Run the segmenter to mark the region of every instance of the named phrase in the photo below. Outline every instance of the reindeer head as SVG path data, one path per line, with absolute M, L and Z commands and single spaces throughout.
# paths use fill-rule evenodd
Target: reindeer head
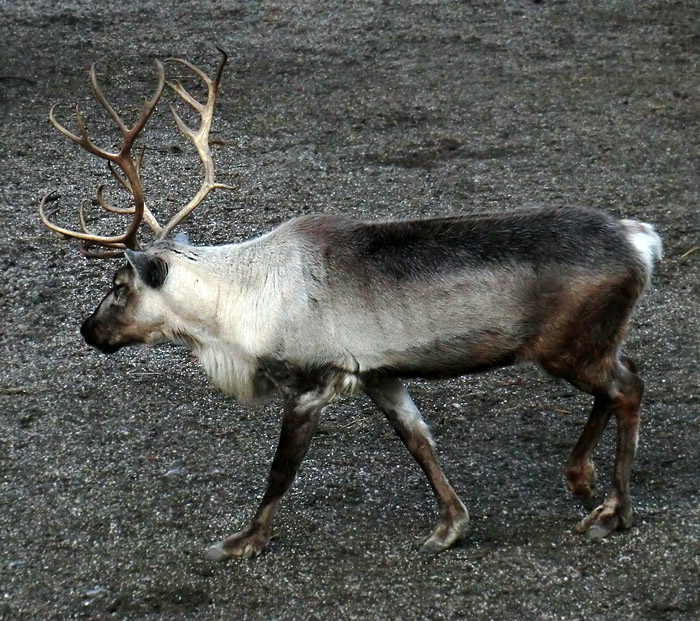
M 164 284 L 168 273 L 168 264 L 160 257 L 143 252 L 126 249 L 124 253 L 129 263 L 114 274 L 112 287 L 94 312 L 81 326 L 81 334 L 87 343 L 105 353 L 113 353 L 122 347 L 134 344 L 155 344 L 166 339 L 164 329 L 167 324 L 168 311 L 160 291 Z
M 163 64 L 157 62 L 158 83 L 153 97 L 147 101 L 136 123 L 129 129 L 106 99 L 98 84 L 94 64 L 90 72 L 90 83 L 96 98 L 117 126 L 122 136 L 121 146 L 116 153 L 98 148 L 89 137 L 85 121 L 78 108 L 76 114 L 79 134 L 74 134 L 59 124 L 54 115 L 56 104 L 50 109 L 49 120 L 62 134 L 92 154 L 108 162 L 109 171 L 130 197 L 130 206 L 115 207 L 105 200 L 102 186 L 98 187 L 96 201 L 107 212 L 131 215 L 132 219 L 125 232 L 111 236 L 96 235 L 86 225 L 82 204 L 79 211 L 80 231 L 63 228 L 51 222 L 45 211 L 46 202 L 54 199 L 52 191 L 45 195 L 39 205 L 39 217 L 48 228 L 62 235 L 83 241 L 82 252 L 88 258 L 127 257 L 128 264 L 116 272 L 111 289 L 94 312 L 82 325 L 81 332 L 87 343 L 106 353 L 111 353 L 126 345 L 141 343 L 152 344 L 166 339 L 163 331 L 167 316 L 164 300 L 160 292 L 168 273 L 168 264 L 157 253 L 141 252 L 137 236 L 141 223 L 145 220 L 157 237 L 156 245 L 162 240 L 204 200 L 210 191 L 216 188 L 233 189 L 228 186 L 214 182 L 214 166 L 209 147 L 209 136 L 219 84 L 228 56 L 221 50 L 222 57 L 213 79 L 184 59 L 166 59 L 186 67 L 203 81 L 207 90 L 207 102 L 201 103 L 178 82 L 166 82 Z M 141 182 L 143 150 L 135 160 L 132 156 L 132 148 L 135 140 L 146 124 L 161 97 L 165 83 L 200 116 L 200 124 L 196 129 L 188 126 L 171 106 L 171 110 L 178 129 L 195 146 L 202 163 L 204 180 L 197 194 L 162 227 L 146 205 Z

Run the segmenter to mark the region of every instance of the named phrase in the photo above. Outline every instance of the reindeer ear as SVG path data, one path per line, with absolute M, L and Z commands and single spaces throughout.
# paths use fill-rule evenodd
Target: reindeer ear
M 174 241 L 178 243 L 186 245 L 190 245 L 190 242 L 188 237 L 186 233 L 182 232 L 179 233 L 174 236 Z
M 126 249 L 125 254 L 128 261 L 135 270 L 143 282 L 150 287 L 156 289 L 160 288 L 164 283 L 168 273 L 168 264 L 161 258 L 143 252 Z

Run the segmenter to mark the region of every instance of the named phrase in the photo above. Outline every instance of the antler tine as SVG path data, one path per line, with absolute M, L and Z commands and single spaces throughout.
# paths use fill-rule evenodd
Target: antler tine
M 80 218 L 82 231 L 76 231 L 61 227 L 51 222 L 45 212 L 45 205 L 48 200 L 57 200 L 60 196 L 52 191 L 45 194 L 42 198 L 39 205 L 39 215 L 42 222 L 46 227 L 55 232 L 62 235 L 80 240 L 97 244 L 110 245 L 125 242 L 124 235 L 110 236 L 100 236 L 89 232 L 85 225 L 81 205 L 79 216 Z
M 81 248 L 81 252 L 83 256 L 89 259 L 97 259 L 120 258 L 124 256 L 124 251 L 127 247 L 123 244 L 114 244 L 113 246 L 107 245 L 100 245 L 103 247 L 116 249 L 112 250 L 94 251 L 91 249 L 98 245 L 91 242 L 86 242 Z
M 142 145 L 141 149 L 139 152 L 137 159 L 135 163 L 137 172 L 139 173 L 139 178 L 142 169 L 143 161 L 146 149 L 146 145 Z
M 82 205 L 78 211 L 82 230 L 76 231 L 61 227 L 51 222 L 44 211 L 45 203 L 53 193 L 46 194 L 41 200 L 39 207 L 40 218 L 44 225 L 57 233 L 84 241 L 83 254 L 92 258 L 103 258 L 120 255 L 125 248 L 139 248 L 136 236 L 140 225 L 144 218 L 157 235 L 163 230 L 146 206 L 140 181 L 140 174 L 143 152 L 138 158 L 135 164 L 130 153 L 134 141 L 152 114 L 162 94 L 165 84 L 165 73 L 162 63 L 156 60 L 158 81 L 154 94 L 151 99 L 146 101 L 139 117 L 132 127 L 128 128 L 107 100 L 97 81 L 95 65 L 90 66 L 90 83 L 95 97 L 118 127 L 122 137 L 122 142 L 118 153 L 113 153 L 99 148 L 90 139 L 85 121 L 80 109 L 76 105 L 76 118 L 79 134 L 71 132 L 58 122 L 55 117 L 56 104 L 52 106 L 49 113 L 49 118 L 53 126 L 68 139 L 82 147 L 90 153 L 108 161 L 109 169 L 122 186 L 131 193 L 134 203 L 132 208 L 119 208 L 109 205 L 104 199 L 102 185 L 97 190 L 97 201 L 106 211 L 133 215 L 132 219 L 126 231 L 120 235 L 110 236 L 95 235 L 86 227 Z M 112 250 L 98 254 L 90 249 L 96 246 L 104 246 Z
M 94 62 L 90 68 L 89 78 L 91 87 L 96 98 L 118 127 L 123 136 L 127 135 L 129 131 L 125 124 L 106 99 L 106 98 L 97 81 L 95 66 L 96 66 Z
M 54 104 L 50 109 L 49 114 L 49 120 L 56 129 L 70 140 L 86 149 L 89 152 L 101 158 L 114 162 L 119 158 L 119 154 L 105 151 L 97 147 L 91 140 L 87 132 L 86 124 L 79 107 L 76 104 L 75 111 L 77 124 L 80 131 L 80 136 L 71 132 L 63 126 L 56 120 L 54 112 L 58 104 Z
M 79 219 L 81 226 L 82 231 L 87 235 L 96 236 L 88 228 L 86 223 L 84 211 L 85 201 L 80 203 L 79 212 Z M 131 212 L 125 211 L 115 211 L 115 213 L 129 213 Z M 115 244 L 122 248 L 125 245 L 118 242 Z M 108 242 L 104 245 L 112 246 L 113 244 Z M 87 248 L 88 243 L 84 244 Z
M 166 59 L 166 62 L 171 62 L 183 65 L 189 69 L 198 76 L 201 80 L 207 84 L 213 81 L 201 70 L 190 62 L 183 58 L 170 57 Z M 221 52 L 223 56 L 220 65 L 226 63 L 228 57 L 226 53 L 218 47 L 217 49 Z
M 165 85 L 165 72 L 162 63 L 158 60 L 156 60 L 158 82 L 153 97 L 145 103 L 141 113 L 139 117 L 132 127 L 128 128 L 106 99 L 97 81 L 95 68 L 95 64 L 92 65 L 90 71 L 90 83 L 94 94 L 96 98 L 118 127 L 123 136 L 123 140 L 119 155 L 124 156 L 128 155 L 130 158 L 130 151 L 134 140 L 143 128 L 153 112 L 162 94 L 163 89 Z
M 113 213 L 130 215 L 135 213 L 135 206 L 127 207 L 117 207 L 106 202 L 103 195 L 105 185 L 103 184 L 98 187 L 96 199 L 98 204 L 106 211 Z M 158 236 L 162 230 L 162 228 L 148 208 L 144 205 L 143 219 Z M 128 185 L 124 187 L 128 189 Z
M 119 171 L 112 163 L 113 162 L 108 162 L 108 170 L 117 181 L 125 190 L 131 194 L 132 190 L 131 186 L 129 182 Z
M 118 207 L 111 205 L 104 200 L 103 192 L 105 185 L 101 184 L 97 189 L 97 193 L 96 200 L 99 205 L 106 211 L 111 213 L 124 214 L 130 215 L 134 213 L 136 207 Z
M 105 241 L 119 239 L 118 237 L 108 238 L 94 235 L 90 233 L 85 222 L 83 204 L 79 209 L 79 218 L 82 230 L 82 233 L 60 227 L 50 222 L 44 210 L 45 204 L 48 200 L 56 200 L 60 197 L 55 192 L 50 192 L 42 197 L 39 207 L 39 213 L 41 221 L 51 230 L 62 235 L 83 240 L 83 245 L 80 252 L 87 258 L 99 258 L 99 259 L 124 257 L 124 250 L 128 247 L 124 243 L 117 241 Z M 98 245 L 103 247 L 110 248 L 110 250 L 101 252 L 95 252 L 90 249 Z
M 153 112 L 159 100 L 166 82 L 164 68 L 161 62 L 156 60 L 158 76 L 158 84 L 151 100 L 147 101 L 139 118 L 131 129 L 127 128 L 119 116 L 107 101 L 96 79 L 94 63 L 91 68 L 90 79 L 92 89 L 97 99 L 121 130 L 124 140 L 120 154 L 129 155 L 134 140 L 145 125 Z M 105 203 L 98 189 L 98 201 L 102 207 L 111 212 L 136 214 L 137 206 L 137 197 L 132 186 L 131 180 L 120 173 L 110 160 L 108 166 L 111 173 L 126 190 L 134 196 L 135 206 L 131 208 L 121 208 L 110 206 Z M 147 206 L 143 199 L 143 210 L 142 217 L 157 236 L 162 234 L 162 227 Z M 145 151 L 145 145 L 141 150 L 134 165 L 136 179 L 139 180 Z
M 162 63 L 158 60 L 156 60 L 158 78 L 158 82 L 155 93 L 151 99 L 147 101 L 143 109 L 139 118 L 129 132 L 131 139 L 129 146 L 130 147 L 134 139 L 143 128 L 153 112 L 162 94 L 165 84 L 165 71 Z
M 205 106 L 197 100 L 184 88 L 179 80 L 174 81 L 176 82 L 167 82 L 168 86 L 175 92 L 177 93 L 180 98 L 192 108 L 200 114 L 205 110 Z M 174 116 L 177 116 L 176 121 L 180 117 L 173 111 Z M 173 62 L 176 60 L 183 60 L 181 59 L 174 59 Z
M 105 210 L 113 213 L 128 214 L 133 214 L 135 210 L 134 206 L 123 208 L 110 205 L 104 200 L 103 193 L 104 185 L 100 185 L 97 191 L 97 201 Z M 161 234 L 162 228 L 153 214 L 144 203 L 143 212 L 143 219 L 157 236 Z M 130 183 L 111 162 L 108 162 L 108 168 L 111 174 L 126 191 L 133 195 Z M 146 147 L 143 145 L 134 164 L 139 180 L 142 167 Z
M 165 237 L 204 200 L 210 191 L 217 188 L 233 190 L 232 186 L 214 182 L 214 165 L 209 146 L 209 132 L 211 127 L 218 89 L 223 71 L 228 59 L 227 53 L 217 47 L 222 56 L 213 79 L 209 78 L 205 73 L 185 59 L 177 58 L 169 58 L 165 61 L 180 64 L 189 69 L 203 81 L 207 88 L 207 102 L 202 104 L 186 91 L 180 82 L 168 82 L 168 86 L 188 105 L 198 113 L 201 119 L 198 128 L 194 129 L 187 125 L 171 105 L 171 110 L 178 129 L 195 146 L 203 166 L 204 180 L 199 190 L 189 203 L 184 207 L 163 227 L 160 237 Z

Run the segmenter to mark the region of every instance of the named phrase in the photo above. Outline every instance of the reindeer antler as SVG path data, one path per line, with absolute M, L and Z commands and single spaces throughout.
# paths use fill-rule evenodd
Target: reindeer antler
M 132 127 L 128 128 L 106 99 L 97 82 L 94 63 L 90 70 L 90 82 L 94 95 L 118 127 L 123 139 L 119 151 L 115 153 L 101 149 L 94 144 L 89 136 L 84 118 L 79 108 L 76 105 L 76 119 L 80 135 L 74 134 L 59 123 L 54 114 L 57 104 L 52 105 L 49 114 L 49 118 L 54 127 L 73 142 L 81 146 L 90 153 L 109 162 L 111 171 L 115 171 L 115 166 L 120 169 L 133 197 L 134 207 L 123 213 L 132 213 L 133 217 L 126 231 L 120 235 L 110 236 L 97 235 L 89 231 L 85 223 L 82 204 L 79 212 L 82 231 L 76 231 L 60 227 L 50 222 L 44 211 L 45 202 L 52 193 L 45 195 L 41 201 L 39 208 L 39 214 L 42 221 L 48 228 L 58 233 L 84 241 L 83 254 L 90 257 L 101 258 L 112 256 L 118 256 L 124 248 L 138 248 L 137 232 L 145 213 L 149 213 L 149 221 L 154 220 L 146 208 L 139 175 L 139 168 L 132 159 L 131 150 L 134 141 L 147 122 L 161 97 L 165 82 L 165 74 L 162 64 L 157 61 L 158 83 L 153 97 L 146 102 L 140 116 Z M 113 250 L 107 253 L 96 253 L 90 250 L 95 246 L 104 246 Z M 98 188 L 98 202 L 109 211 L 114 211 L 106 207 L 102 197 L 102 189 Z
M 217 188 L 226 189 L 234 189 L 230 186 L 214 182 L 214 166 L 209 146 L 209 133 L 213 117 L 218 89 L 223 71 L 228 59 L 226 52 L 217 47 L 222 56 L 213 79 L 208 78 L 204 73 L 185 59 L 177 58 L 169 58 L 165 61 L 183 65 L 194 73 L 203 81 L 207 88 L 207 100 L 205 104 L 201 103 L 188 93 L 179 81 L 173 83 L 167 82 L 168 86 L 188 105 L 198 113 L 201 119 L 199 127 L 195 129 L 189 128 L 171 105 L 170 107 L 177 126 L 180 132 L 193 143 L 203 164 L 204 180 L 199 190 L 189 203 L 182 208 L 164 227 L 160 237 L 165 237 L 204 200 L 210 191 Z
M 56 199 L 55 192 L 49 192 L 41 200 L 39 206 L 40 219 L 48 228 L 60 234 L 83 241 L 82 253 L 88 258 L 106 258 L 123 256 L 123 249 L 135 249 L 139 247 L 137 235 L 141 223 L 144 219 L 159 239 L 164 238 L 203 201 L 211 190 L 217 188 L 233 189 L 229 186 L 214 182 L 214 166 L 208 142 L 218 88 L 227 57 L 225 52 L 219 48 L 222 57 L 213 79 L 208 78 L 202 71 L 184 59 L 174 58 L 166 61 L 182 64 L 196 74 L 206 85 L 208 91 L 207 102 L 202 104 L 189 94 L 179 82 L 167 83 L 177 95 L 200 115 L 201 121 L 197 130 L 187 126 L 175 110 L 171 108 L 178 129 L 195 147 L 203 164 L 204 180 L 199 191 L 164 227 L 160 225 L 145 203 L 141 180 L 141 172 L 144 150 L 133 160 L 131 152 L 134 142 L 155 109 L 166 83 L 163 65 L 156 60 L 158 81 L 153 97 L 147 101 L 136 123 L 129 129 L 106 99 L 98 84 L 94 64 L 90 71 L 90 84 L 96 98 L 117 126 L 122 136 L 122 141 L 118 152 L 110 152 L 97 147 L 89 136 L 84 118 L 80 110 L 76 106 L 76 118 L 79 134 L 74 134 L 59 123 L 54 116 L 56 104 L 50 109 L 49 118 L 54 127 L 70 140 L 92 154 L 107 161 L 110 172 L 123 188 L 132 195 L 133 206 L 119 207 L 108 204 L 103 195 L 104 184 L 98 187 L 96 201 L 103 209 L 112 213 L 132 215 L 132 220 L 124 233 L 112 236 L 97 235 L 89 230 L 85 221 L 83 204 L 79 209 L 80 231 L 64 228 L 52 223 L 44 210 L 47 201 Z M 97 245 L 108 249 L 101 251 L 93 251 Z

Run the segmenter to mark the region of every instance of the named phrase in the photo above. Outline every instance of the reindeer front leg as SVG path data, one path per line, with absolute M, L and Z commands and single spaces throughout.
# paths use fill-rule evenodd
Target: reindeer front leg
M 468 527 L 469 518 L 467 510 L 456 494 L 446 477 L 439 463 L 433 447 L 433 441 L 427 426 L 405 387 L 398 379 L 388 378 L 367 379 L 364 389 L 366 393 L 385 415 L 409 451 L 425 473 L 437 499 L 439 511 L 437 523 L 432 533 L 423 543 L 422 550 L 429 553 L 438 553 L 453 545 L 463 537 Z
M 257 556 L 263 551 L 270 540 L 272 521 L 280 501 L 291 485 L 310 444 L 317 427 L 322 409 L 329 401 L 322 389 L 298 395 L 286 397 L 283 421 L 278 446 L 272 464 L 265 493 L 256 513 L 249 525 L 243 530 L 232 535 L 209 548 L 206 553 L 206 559 L 213 561 L 223 561 L 234 557 L 251 558 Z

